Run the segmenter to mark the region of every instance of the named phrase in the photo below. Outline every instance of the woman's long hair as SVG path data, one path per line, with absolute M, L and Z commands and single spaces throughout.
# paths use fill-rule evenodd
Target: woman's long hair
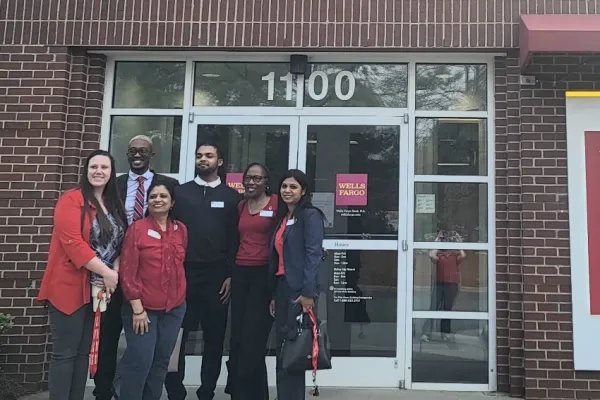
M 294 178 L 305 192 L 298 202 L 290 218 L 300 218 L 303 209 L 310 208 L 317 210 L 325 220 L 325 216 L 323 212 L 312 204 L 312 198 L 307 175 L 299 169 L 290 169 L 284 173 L 279 183 L 277 195 L 278 195 L 279 203 L 277 211 L 277 216 L 276 220 L 280 223 L 288 212 L 289 210 L 287 205 L 283 200 L 281 196 L 281 187 L 284 181 L 289 178 Z
M 127 220 L 125 210 L 122 202 L 118 194 L 116 182 L 116 170 L 114 157 L 108 152 L 104 150 L 95 150 L 86 158 L 80 178 L 80 186 L 84 201 L 83 215 L 89 218 L 90 212 L 90 203 L 96 208 L 98 221 L 100 226 L 100 242 L 104 244 L 104 240 L 110 240 L 112 229 L 112 225 L 94 194 L 94 189 L 87 178 L 89 165 L 91 159 L 96 156 L 104 156 L 110 158 L 111 170 L 110 177 L 104 188 L 102 197 L 105 206 L 107 210 L 113 217 L 118 225 L 125 229 Z

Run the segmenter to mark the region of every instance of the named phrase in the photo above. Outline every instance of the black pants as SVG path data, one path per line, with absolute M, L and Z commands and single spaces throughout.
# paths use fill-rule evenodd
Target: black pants
M 436 282 L 435 295 L 435 303 L 437 311 L 451 311 L 458 293 L 458 284 L 449 282 Z M 451 333 L 451 320 L 447 319 L 442 319 L 440 323 L 440 331 L 447 334 Z
M 296 324 L 296 318 L 303 308 L 298 304 L 293 304 L 293 302 L 298 296 L 289 286 L 285 277 L 278 277 L 275 296 L 275 319 L 276 331 L 277 353 L 277 359 L 279 359 L 279 354 L 284 338 L 289 334 L 290 330 L 295 328 Z M 277 398 L 283 400 L 304 400 L 306 391 L 305 372 L 299 372 L 291 373 L 281 369 L 279 363 L 277 363 L 276 370 Z
M 179 358 L 178 371 L 166 374 L 165 385 L 169 400 L 184 400 L 187 392 L 183 384 L 185 373 L 185 345 L 190 331 L 196 331 L 200 322 L 203 333 L 204 349 L 202 356 L 201 377 L 201 386 L 197 391 L 197 395 L 200 400 L 212 400 L 221 369 L 224 340 L 226 330 L 228 310 L 228 304 L 222 304 L 220 292 L 224 279 L 225 265 L 215 265 L 207 266 L 202 264 L 198 267 L 207 273 L 202 276 L 187 277 L 187 309 L 184 320 L 183 327 L 182 343 Z M 186 269 L 196 267 L 186 265 Z
M 117 357 L 117 352 L 122 326 L 121 309 L 123 302 L 123 295 L 120 286 L 118 286 L 107 306 L 107 310 L 102 315 L 98 363 L 98 370 L 94 377 L 95 387 L 93 394 L 97 400 L 110 400 L 113 396 L 113 383 L 115 376 Z
M 92 340 L 93 323 L 94 317 L 91 304 L 86 304 L 70 315 L 64 314 L 49 303 L 49 317 L 52 339 L 52 351 L 49 374 L 49 400 L 80 400 L 84 398 L 89 362 L 89 353 Z
M 437 311 L 451 311 L 458 293 L 459 287 L 457 283 L 437 281 L 432 291 L 431 298 L 431 309 Z M 444 334 L 451 334 L 451 320 L 447 319 L 442 319 L 440 322 L 440 332 Z M 423 334 L 428 335 L 430 334 L 433 328 L 433 319 L 427 319 L 423 327 Z
M 269 400 L 266 364 L 265 360 L 267 343 L 273 320 L 269 312 L 269 307 L 271 296 L 268 283 L 269 273 L 268 265 L 262 266 L 236 266 L 233 271 L 232 280 L 231 319 L 231 347 L 228 365 L 228 386 L 233 400 Z

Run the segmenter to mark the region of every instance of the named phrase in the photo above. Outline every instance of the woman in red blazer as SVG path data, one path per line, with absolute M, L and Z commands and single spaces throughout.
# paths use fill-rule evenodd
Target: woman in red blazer
M 171 218 L 170 213 L 175 200 L 174 187 L 163 182 L 153 182 L 148 189 L 148 217 L 134 222 L 128 229 L 123 244 L 120 275 L 124 301 L 121 314 L 127 343 L 127 347 L 119 365 L 114 385 L 114 399 L 133 400 L 160 400 L 170 358 L 174 350 L 186 310 L 186 280 L 184 266 L 187 244 L 187 229 L 184 224 Z
M 50 362 L 49 383 L 50 400 L 83 400 L 87 377 L 89 353 L 92 339 L 93 313 L 91 302 L 91 283 L 103 286 L 109 295 L 115 290 L 118 282 L 118 258 L 126 220 L 123 206 L 118 197 L 116 186 L 116 176 L 113 157 L 106 151 L 96 150 L 86 159 L 79 187 L 65 192 L 59 199 L 54 210 L 54 228 L 52 233 L 46 269 L 41 284 L 38 300 L 46 302 L 48 306 L 53 348 Z

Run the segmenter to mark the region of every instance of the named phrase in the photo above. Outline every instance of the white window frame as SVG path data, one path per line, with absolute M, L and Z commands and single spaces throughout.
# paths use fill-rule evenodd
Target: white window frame
M 415 183 L 428 182 L 486 183 L 488 191 L 488 216 L 488 243 L 436 243 L 434 247 L 444 249 L 483 250 L 488 252 L 488 312 L 467 312 L 413 311 L 414 269 L 414 251 L 420 249 L 431 250 L 433 242 L 414 242 L 414 211 L 408 214 L 409 227 L 407 282 L 407 313 L 406 349 L 407 359 L 406 386 L 413 389 L 434 390 L 481 391 L 497 391 L 496 300 L 496 254 L 495 215 L 495 104 L 494 99 L 495 77 L 495 67 L 494 58 L 484 61 L 464 60 L 456 64 L 487 63 L 487 104 L 486 111 L 461 112 L 445 111 L 417 110 L 415 106 L 416 102 L 416 63 L 409 63 L 409 130 L 413 136 L 409 146 L 409 159 L 411 163 L 409 167 L 408 210 L 414 210 Z M 412 321 L 416 318 L 488 320 L 488 384 L 446 383 L 425 383 L 413 382 L 411 373 L 412 361 Z M 417 118 L 487 118 L 487 175 L 481 176 L 441 175 L 417 175 L 414 170 L 415 150 L 415 130 Z M 448 64 L 448 61 L 436 61 L 432 63 Z M 425 60 L 418 60 L 419 64 L 430 63 Z
M 487 316 L 489 341 L 488 354 L 489 376 L 488 384 L 412 383 L 412 356 L 412 319 L 430 312 L 413 311 L 413 263 L 414 249 L 431 249 L 431 242 L 413 242 L 414 222 L 414 212 L 408 213 L 408 255 L 406 279 L 406 325 L 405 374 L 405 387 L 414 389 L 484 391 L 493 391 L 497 390 L 496 301 L 495 179 L 495 108 L 494 93 L 495 81 L 494 60 L 496 56 L 507 56 L 503 53 L 474 54 L 470 53 L 328 53 L 308 52 L 309 62 L 350 63 L 364 62 L 373 63 L 403 63 L 408 65 L 409 165 L 407 182 L 408 210 L 414 210 L 414 182 L 479 182 L 488 184 L 488 243 L 461 243 L 463 250 L 486 250 L 488 254 L 488 312 L 459 313 L 451 311 L 449 317 L 464 319 L 479 319 Z M 183 181 L 188 177 L 186 152 L 190 145 L 190 128 L 194 116 L 350 116 L 398 117 L 407 112 L 405 108 L 308 107 L 302 108 L 304 90 L 297 90 L 297 107 L 192 107 L 193 92 L 194 62 L 202 61 L 289 62 L 291 52 L 269 53 L 146 51 L 100 51 L 93 51 L 107 56 L 105 88 L 100 143 L 101 148 L 108 149 L 111 117 L 118 115 L 170 115 L 183 117 L 179 173 L 167 175 Z M 487 118 L 488 167 L 486 176 L 444 176 L 438 175 L 414 176 L 414 148 L 415 120 L 419 117 Z M 423 111 L 415 109 L 415 76 L 417 63 L 458 64 L 487 64 L 487 111 L 467 112 L 441 111 Z M 115 67 L 117 61 L 186 61 L 184 104 L 182 109 L 137 109 L 112 108 L 112 103 Z M 297 84 L 299 89 L 304 87 L 304 77 L 297 77 Z M 452 248 L 453 244 L 436 243 L 437 248 Z M 438 317 L 446 315 L 433 312 Z

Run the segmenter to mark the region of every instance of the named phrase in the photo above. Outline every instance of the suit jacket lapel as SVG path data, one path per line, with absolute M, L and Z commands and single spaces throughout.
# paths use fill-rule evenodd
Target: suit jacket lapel
M 286 226 L 284 232 L 282 236 L 283 242 L 285 242 L 288 235 L 295 225 L 296 223 L 296 219 L 294 219 L 294 224 L 288 225 L 286 223 Z
M 119 196 L 124 205 L 126 201 L 127 191 L 127 184 L 129 177 L 129 173 L 122 175 L 122 177 L 120 181 L 118 179 L 118 186 Z

